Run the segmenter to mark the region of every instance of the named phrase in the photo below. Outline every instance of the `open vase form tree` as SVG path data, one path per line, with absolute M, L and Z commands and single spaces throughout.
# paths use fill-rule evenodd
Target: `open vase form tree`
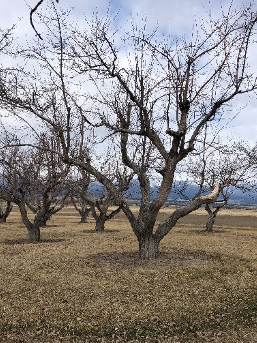
M 199 150 L 194 151 L 187 159 L 187 163 L 178 168 L 180 175 L 187 175 L 187 179 L 182 181 L 176 182 L 173 188 L 173 192 L 178 194 L 187 201 L 191 201 L 194 196 L 189 197 L 189 193 L 195 192 L 194 197 L 198 197 L 199 195 L 208 193 L 215 185 L 219 184 L 220 188 L 220 193 L 215 203 L 205 203 L 205 209 L 208 214 L 208 218 L 206 224 L 206 232 L 213 232 L 213 227 L 218 213 L 223 207 L 227 205 L 229 199 L 237 188 L 245 193 L 253 194 L 255 187 L 254 164 L 251 156 L 254 156 L 254 149 L 242 142 L 231 142 L 224 145 L 217 136 L 210 146 L 206 141 L 206 129 L 202 142 L 197 145 Z M 212 131 L 215 131 L 214 126 Z
M 40 240 L 40 228 L 46 225 L 47 220 L 49 220 L 52 215 L 57 212 L 63 207 L 63 203 L 66 196 L 65 191 L 60 185 L 66 177 L 68 168 L 62 164 L 58 163 L 58 159 L 56 154 L 48 151 L 49 147 L 45 140 L 43 146 L 48 150 L 37 150 L 29 148 L 23 149 L 18 147 L 6 149 L 2 153 L 2 157 L 0 161 L 1 175 L 1 181 L 0 192 L 1 198 L 18 205 L 23 223 L 28 231 L 29 241 L 36 242 Z M 28 208 L 32 211 L 34 217 L 32 221 L 28 212 Z
M 15 115 L 21 111 L 41 120 L 51 127 L 61 143 L 61 153 L 63 161 L 69 165 L 76 165 L 95 177 L 110 193 L 118 206 L 121 206 L 130 223 L 139 243 L 139 254 L 141 258 L 156 258 L 159 254 L 159 244 L 175 225 L 178 219 L 206 204 L 216 201 L 220 191 L 220 184 L 215 185 L 208 195 L 199 195 L 186 205 L 175 210 L 168 219 L 161 223 L 157 223 L 157 215 L 167 199 L 171 191 L 177 166 L 185 162 L 187 156 L 194 151 L 198 137 L 207 123 L 226 115 L 226 107 L 235 98 L 245 93 L 253 92 L 256 88 L 256 78 L 248 66 L 248 52 L 254 43 L 256 15 L 252 7 L 223 13 L 218 20 L 211 18 L 199 32 L 193 32 L 191 41 L 177 39 L 172 42 L 159 37 L 157 32 L 149 34 L 143 29 L 134 30 L 120 38 L 111 29 L 112 20 L 95 18 L 91 23 L 87 22 L 85 30 L 74 29 L 62 24 L 63 17 L 57 14 L 54 21 L 45 21 L 47 25 L 54 24 L 59 33 L 44 44 L 31 46 L 27 52 L 23 50 L 20 54 L 44 67 L 44 75 L 37 75 L 37 87 L 33 86 L 35 75 L 27 76 L 25 81 L 17 72 L 14 79 L 10 76 L 1 93 L 2 106 Z M 95 147 L 105 153 L 104 143 L 118 148 L 117 160 L 134 174 L 140 185 L 141 199 L 138 217 L 133 213 L 124 198 L 124 193 L 118 189 L 112 179 L 102 172 L 98 161 L 93 157 L 89 158 L 82 146 L 92 139 Z M 151 199 L 151 184 L 155 178 L 160 184 L 156 198 Z M 80 91 L 83 82 L 91 83 L 86 96 Z M 45 84 L 46 75 L 50 75 Z M 77 85 L 77 92 L 72 91 Z M 128 57 L 124 63 L 124 55 Z
M 90 175 L 83 169 L 82 169 L 75 171 L 73 169 L 68 178 L 67 183 L 67 189 L 69 189 L 69 195 L 71 199 L 73 205 L 80 215 L 81 218 L 80 223 L 86 223 L 87 218 L 91 210 L 89 203 L 88 186 L 89 188 L 90 180 Z
M 106 221 L 107 221 L 113 218 L 120 212 L 122 205 L 118 206 L 115 210 L 112 210 L 108 215 L 107 212 L 109 208 L 109 207 L 115 205 L 115 204 L 114 200 L 109 192 L 105 189 L 103 191 L 103 195 L 98 199 L 94 199 L 91 203 L 91 211 L 94 218 L 96 222 L 95 229 L 95 231 L 104 231 Z
M 106 221 L 111 219 L 120 212 L 122 206 L 120 205 L 109 213 L 108 212 L 110 206 L 115 206 L 115 200 L 110 192 L 101 184 L 92 182 L 93 181 L 88 172 L 82 168 L 77 168 L 77 170 L 72 169 L 72 171 L 68 183 L 70 197 L 75 208 L 80 214 L 81 218 L 81 223 L 85 223 L 89 213 L 91 213 L 96 222 L 95 231 L 104 231 Z M 112 166 L 112 168 L 107 160 L 102 167 L 102 172 L 109 178 L 111 178 L 117 189 L 117 192 L 124 192 L 128 190 L 131 181 L 133 177 L 133 173 L 128 173 L 120 168 Z M 91 185 L 95 184 L 93 192 L 89 190 L 90 182 Z
M 217 184 L 220 184 L 220 192 L 215 204 L 205 204 L 205 209 L 208 214 L 208 218 L 206 224 L 206 232 L 213 232 L 213 228 L 218 213 L 223 207 L 227 205 L 229 199 L 237 188 L 244 192 L 253 192 L 255 189 L 255 178 L 253 170 L 254 164 L 251 158 L 253 154 L 254 149 L 241 142 L 234 142 L 223 145 L 220 141 L 212 142 L 211 146 L 206 145 L 206 135 L 201 143 L 199 152 L 195 151 L 194 154 L 187 159 L 187 174 L 188 180 L 179 183 L 180 187 L 175 191 L 188 200 L 187 191 L 189 186 L 193 187 L 197 189 L 195 196 L 207 192 Z M 184 173 L 184 165 L 179 172 Z

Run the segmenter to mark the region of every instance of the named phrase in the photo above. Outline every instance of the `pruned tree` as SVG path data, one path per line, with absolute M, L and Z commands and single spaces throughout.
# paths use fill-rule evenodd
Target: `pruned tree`
M 58 156 L 55 152 L 51 152 L 49 145 L 53 148 L 53 144 L 49 144 L 45 137 L 41 137 L 39 145 L 42 149 L 22 148 L 18 146 L 13 148 L 7 148 L 1 151 L 1 158 L 0 162 L 1 170 L 1 174 L 0 197 L 8 202 L 14 203 L 18 205 L 21 215 L 22 220 L 28 231 L 30 241 L 40 241 L 40 228 L 45 225 L 52 215 L 60 210 L 64 205 L 64 200 L 67 196 L 62 185 L 68 172 L 68 168 L 58 161 Z M 35 215 L 32 221 L 27 209 L 29 208 Z M 55 146 L 55 151 L 58 149 Z
M 168 219 L 161 223 L 157 223 L 157 216 L 171 191 L 177 166 L 184 163 L 186 157 L 194 151 L 199 136 L 207 122 L 217 120 L 226 115 L 227 106 L 237 97 L 256 90 L 256 77 L 248 65 L 249 50 L 255 42 L 256 11 L 253 4 L 247 8 L 231 9 L 227 14 L 223 14 L 217 19 L 211 18 L 200 27 L 199 31 L 193 32 L 191 41 L 187 41 L 183 38 L 174 41 L 159 39 L 158 33 L 148 34 L 145 30 L 135 29 L 121 38 L 117 36 L 120 30 L 113 32 L 111 26 L 112 21 L 96 18 L 86 24 L 84 31 L 62 24 L 63 17 L 57 14 L 54 22 L 46 21 L 47 25 L 57 25 L 58 35 L 54 35 L 48 45 L 33 46 L 28 52 L 23 52 L 23 56 L 38 63 L 51 73 L 47 85 L 41 86 L 45 76 L 38 79 L 37 90 L 32 83 L 26 86 L 17 74 L 15 81 L 10 77 L 8 85 L 1 94 L 3 106 L 15 114 L 22 112 L 29 113 L 50 125 L 61 143 L 63 160 L 69 165 L 76 165 L 92 175 L 104 185 L 127 216 L 139 243 L 139 253 L 141 258 L 158 258 L 160 241 L 169 233 L 179 219 L 203 205 L 216 201 L 220 190 L 220 185 L 215 185 L 209 194 L 196 197 L 188 204 L 175 210 Z M 131 211 L 122 194 L 109 177 L 100 171 L 99 162 L 87 156 L 84 149 L 85 137 L 89 140 L 94 138 L 95 147 L 104 153 L 104 144 L 119 146 L 119 161 L 135 174 L 140 185 L 141 201 L 138 217 Z M 155 199 L 151 202 L 150 195 L 151 183 L 158 178 L 160 184 L 159 191 Z M 79 91 L 84 81 L 89 83 L 88 92 L 85 102 L 84 93 Z M 37 93 L 37 102 L 33 101 L 33 92 Z M 127 52 L 127 59 L 124 63 L 124 52 Z M 72 83 L 77 91 L 73 93 Z M 58 100 L 52 104 L 53 97 Z M 30 79 L 26 76 L 27 84 Z
M 64 207 L 69 192 L 66 190 L 65 183 L 69 168 L 65 165 L 63 163 L 60 157 L 56 153 L 60 148 L 59 144 L 51 137 L 45 134 L 40 136 L 40 142 L 38 148 L 31 150 L 30 159 L 30 164 L 31 172 L 27 179 L 27 187 L 26 206 L 36 215 L 41 209 L 44 214 L 44 219 L 42 216 L 41 226 L 46 226 L 47 221 Z
M 86 223 L 87 219 L 88 216 L 91 210 L 91 208 L 89 204 L 89 198 L 88 189 L 90 182 L 90 175 L 83 169 L 78 168 L 80 169 L 74 170 L 76 171 L 72 170 L 68 178 L 67 183 L 67 188 L 69 191 L 69 195 L 71 199 L 73 205 L 80 215 L 81 218 L 80 223 Z
M 104 231 L 106 221 L 110 220 L 110 219 L 114 218 L 114 216 L 120 212 L 122 206 L 121 205 L 116 208 L 116 209 L 111 211 L 111 213 L 107 214 L 107 212 L 110 206 L 114 206 L 115 202 L 110 193 L 105 189 L 103 191 L 103 195 L 98 199 L 91 199 L 90 203 L 91 205 L 91 211 L 94 218 L 96 222 L 95 229 L 95 231 L 100 231 L 100 232 Z
M 208 218 L 206 224 L 206 232 L 213 232 L 213 226 L 215 223 L 216 217 L 221 208 L 227 205 L 230 198 L 235 190 L 239 189 L 244 192 L 249 192 L 254 190 L 253 165 L 249 156 L 252 148 L 244 142 L 233 142 L 229 144 L 223 145 L 220 141 L 214 142 L 210 145 L 206 145 L 206 135 L 199 147 L 200 151 L 196 151 L 187 159 L 186 172 L 187 179 L 178 183 L 175 191 L 188 200 L 191 200 L 187 194 L 188 189 L 193 186 L 196 190 L 195 197 L 208 192 L 218 183 L 220 186 L 220 193 L 215 203 L 210 204 L 206 203 L 205 208 L 208 214 Z M 180 170 L 181 175 L 185 175 L 185 166 L 183 165 Z
M 71 198 L 74 206 L 81 216 L 81 223 L 85 223 L 89 213 L 91 213 L 96 222 L 95 231 L 104 231 L 106 221 L 112 219 L 115 215 L 119 213 L 122 207 L 120 204 L 117 208 L 108 213 L 110 206 L 115 206 L 116 203 L 114 198 L 110 192 L 102 184 L 98 183 L 82 168 L 77 168 L 77 172 L 76 175 L 74 169 L 69 180 L 69 189 Z M 113 183 L 119 192 L 124 193 L 128 190 L 131 181 L 133 177 L 133 173 L 128 173 L 126 169 L 118 167 L 118 164 L 116 160 L 116 168 L 114 167 L 115 163 L 115 158 L 111 166 L 110 159 L 110 154 L 109 156 L 109 162 L 106 162 L 102 165 L 101 170 L 107 177 L 111 179 Z M 91 191 L 90 189 L 90 185 L 95 185 Z
M 104 231 L 105 227 L 105 222 L 115 217 L 119 213 L 123 206 L 120 200 L 118 206 L 108 214 L 107 214 L 109 207 L 117 205 L 115 198 L 109 190 L 103 185 L 101 196 L 96 197 L 92 197 L 89 203 L 91 207 L 91 211 L 93 216 L 96 221 L 95 231 Z M 108 162 L 107 167 L 104 175 L 108 177 L 108 179 L 112 181 L 112 184 L 114 184 L 118 193 L 123 194 L 124 199 L 127 190 L 128 190 L 134 175 L 134 172 L 128 172 L 127 168 L 123 168 L 116 163 L 116 168 Z M 103 173 L 103 167 L 102 170 Z
M 216 217 L 221 208 L 227 205 L 228 202 L 235 189 L 239 189 L 245 192 L 253 190 L 252 181 L 251 164 L 246 154 L 242 154 L 242 146 L 239 144 L 235 144 L 218 151 L 215 160 L 207 162 L 202 172 L 202 176 L 210 187 L 216 180 L 219 180 L 219 184 L 221 185 L 220 196 L 215 207 L 212 208 L 211 204 L 206 204 L 205 209 L 209 216 L 206 223 L 206 232 L 213 232 L 213 226 L 215 223 Z M 212 155 L 207 157 L 212 159 Z

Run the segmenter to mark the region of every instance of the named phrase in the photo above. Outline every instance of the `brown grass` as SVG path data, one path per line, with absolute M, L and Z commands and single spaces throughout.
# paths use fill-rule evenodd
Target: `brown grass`
M 47 228 L 42 229 L 42 242 L 36 244 L 26 243 L 26 231 L 21 222 L 18 211 L 14 211 L 8 219 L 8 223 L 0 225 L 0 271 L 0 342 L 48 343 L 69 342 L 191 342 L 195 343 L 218 342 L 226 343 L 257 342 L 257 218 L 255 211 L 222 211 L 213 234 L 203 232 L 206 216 L 202 210 L 181 220 L 177 226 L 162 242 L 160 259 L 155 261 L 140 261 L 137 256 L 137 242 L 123 213 L 107 223 L 108 232 L 98 233 L 89 232 L 94 228 L 94 221 L 90 218 L 88 224 L 78 224 L 79 218 L 74 209 L 68 208 L 53 217 Z M 164 218 L 170 210 L 165 208 L 159 219 Z

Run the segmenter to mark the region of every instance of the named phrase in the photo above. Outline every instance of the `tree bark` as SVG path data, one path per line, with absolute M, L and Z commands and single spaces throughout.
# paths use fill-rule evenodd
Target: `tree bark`
M 0 222 L 2 223 L 6 223 L 7 218 L 9 215 L 13 207 L 12 203 L 9 201 L 6 202 L 6 207 L 4 212 L 1 208 L 0 211 Z
M 104 217 L 103 217 L 100 215 L 96 220 L 95 231 L 104 231 L 105 227 L 105 221 L 108 220 Z
M 159 257 L 159 246 L 160 242 L 155 236 L 151 234 L 152 235 L 142 236 L 139 239 L 139 255 L 141 259 L 155 259 Z
M 26 229 L 28 229 L 28 231 L 29 241 L 32 242 L 39 242 L 40 240 L 40 227 L 37 225 L 31 225 L 31 227 Z
M 24 199 L 22 199 L 18 204 L 20 211 L 22 220 L 28 231 L 28 238 L 30 242 L 36 242 L 40 241 L 40 223 L 42 223 L 38 220 L 34 221 L 34 223 L 32 223 L 29 219 L 27 214 L 26 205 Z
M 205 210 L 208 212 L 209 216 L 206 223 L 206 232 L 213 232 L 213 226 L 216 220 L 217 213 L 219 212 L 220 208 L 224 206 L 225 204 L 225 203 L 220 206 L 219 206 L 214 210 L 213 211 L 209 205 L 210 204 L 206 204 L 205 206 Z
M 81 218 L 80 223 L 85 223 L 87 222 L 87 218 L 89 214 L 90 210 L 91 209 L 84 209 L 86 210 L 81 210 L 79 211 Z
M 206 231 L 209 232 L 213 232 L 213 226 L 215 222 L 216 218 L 216 214 L 212 213 L 208 218 L 206 224 Z

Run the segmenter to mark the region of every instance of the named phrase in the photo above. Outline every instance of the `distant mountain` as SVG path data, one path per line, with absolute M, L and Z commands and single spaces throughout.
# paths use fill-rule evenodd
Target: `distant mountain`
M 245 193 L 242 191 L 231 186 L 230 190 L 231 194 L 229 198 L 228 204 L 232 204 L 236 205 L 243 206 L 257 205 L 257 193 L 251 192 L 253 193 L 247 192 Z M 176 181 L 174 184 L 173 190 L 171 191 L 167 200 L 169 202 L 182 202 L 187 200 L 187 198 L 192 199 L 198 191 L 198 186 L 192 183 L 188 183 L 185 192 L 185 197 L 179 194 L 178 190 L 183 188 L 185 183 L 182 181 Z M 130 199 L 139 201 L 141 198 L 140 188 L 138 180 L 133 180 L 126 194 Z M 103 194 L 103 187 L 98 181 L 92 181 L 89 186 L 89 194 L 94 195 L 98 197 Z M 159 186 L 155 185 L 151 187 L 151 194 L 150 196 L 151 200 L 154 200 L 158 194 L 159 190 Z
M 237 204 L 242 206 L 246 205 L 257 205 L 257 192 L 244 192 L 231 186 L 230 190 L 231 194 L 229 198 L 228 204 Z M 178 190 L 183 188 L 185 182 L 181 181 L 175 181 L 173 189 L 170 193 L 167 201 L 173 202 L 177 202 L 186 201 L 187 198 L 192 199 L 198 191 L 198 186 L 192 183 L 188 183 L 185 192 L 186 197 L 184 197 L 180 194 L 179 194 Z M 140 200 L 141 198 L 140 189 L 138 180 L 134 180 L 127 193 L 131 199 L 136 200 Z M 156 185 L 151 187 L 151 200 L 155 199 L 159 191 L 159 186 Z

